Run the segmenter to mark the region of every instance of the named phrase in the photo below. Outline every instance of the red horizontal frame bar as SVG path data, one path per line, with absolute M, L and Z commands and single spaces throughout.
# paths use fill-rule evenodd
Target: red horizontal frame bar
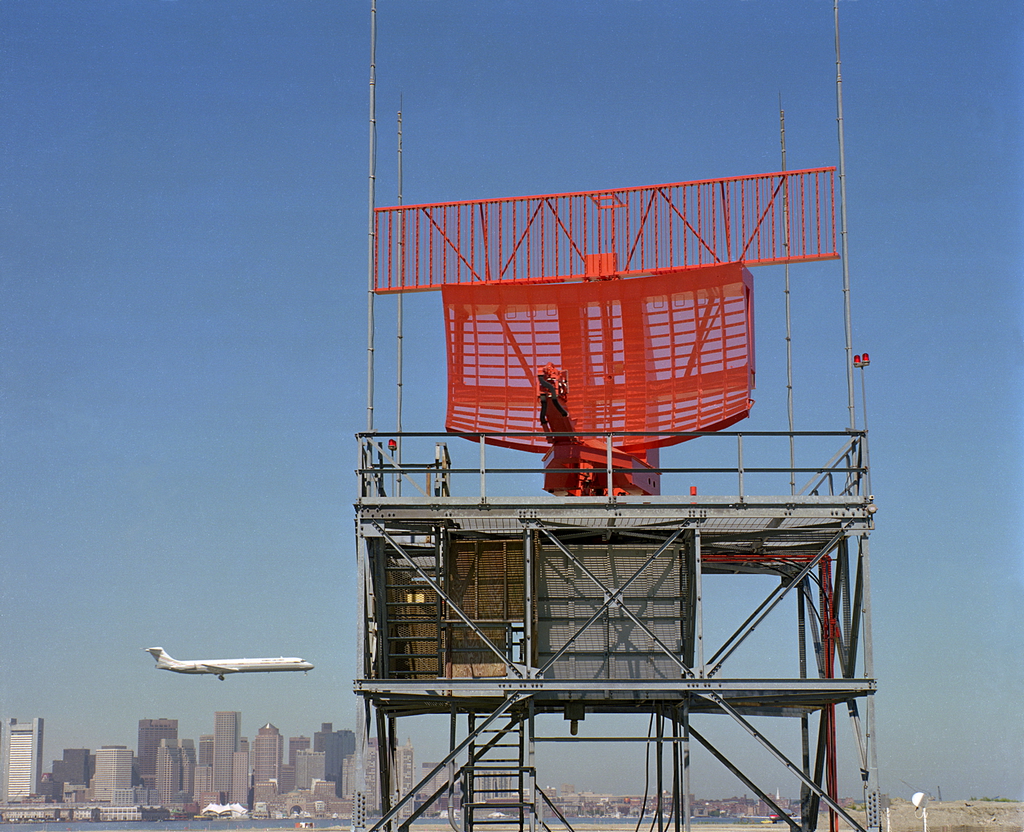
M 434 290 L 450 284 L 556 282 L 640 276 L 734 262 L 750 266 L 837 259 L 833 166 L 803 170 L 630 188 L 497 199 L 385 207 L 375 209 L 375 289 L 378 293 Z

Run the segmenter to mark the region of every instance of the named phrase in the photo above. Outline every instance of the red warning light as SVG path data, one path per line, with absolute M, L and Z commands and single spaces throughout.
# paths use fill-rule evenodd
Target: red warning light
M 864 367 L 869 365 L 870 363 L 869 355 L 865 352 L 861 357 L 861 366 Z
M 394 438 L 388 439 L 388 451 L 394 453 L 397 449 L 397 442 Z

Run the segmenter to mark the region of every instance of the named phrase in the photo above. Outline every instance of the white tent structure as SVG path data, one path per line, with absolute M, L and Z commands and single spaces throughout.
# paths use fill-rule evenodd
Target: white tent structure
M 248 810 L 236 802 L 237 803 L 226 804 L 210 803 L 202 810 L 201 815 L 205 817 L 228 818 L 242 818 L 248 816 Z

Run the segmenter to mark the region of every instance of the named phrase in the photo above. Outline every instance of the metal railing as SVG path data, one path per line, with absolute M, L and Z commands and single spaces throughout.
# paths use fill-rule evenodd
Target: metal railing
M 606 476 L 609 483 L 615 473 L 635 472 L 634 468 L 614 467 L 612 449 L 619 438 L 651 436 L 677 441 L 700 439 L 699 443 L 661 447 L 660 455 L 692 458 L 692 463 L 685 466 L 659 464 L 643 470 L 662 475 L 662 494 L 680 494 L 700 487 L 701 493 L 735 497 L 782 495 L 863 498 L 870 494 L 866 431 L 766 431 L 572 433 L 573 437 L 598 439 L 607 449 L 605 466 L 595 472 Z M 490 440 L 564 435 L 539 432 L 467 433 L 411 432 L 399 433 L 367 432 L 356 434 L 360 450 L 357 470 L 361 498 L 382 498 L 398 496 L 415 500 L 462 497 L 504 496 L 539 493 L 544 467 L 540 459 L 489 444 Z M 774 458 L 788 458 L 791 440 L 801 457 L 830 455 L 824 464 L 798 465 L 768 465 Z M 595 473 L 594 468 L 559 468 L 559 473 Z M 495 489 L 494 482 L 500 477 L 500 482 L 513 482 L 507 490 Z M 418 452 L 427 462 L 406 462 Z M 697 485 L 677 486 L 684 476 Z M 403 447 L 402 461 L 394 451 L 400 442 Z M 799 489 L 790 484 L 802 480 L 806 483 Z M 461 441 L 449 446 L 451 438 Z M 522 464 L 535 459 L 536 465 Z M 532 475 L 533 482 L 522 479 Z

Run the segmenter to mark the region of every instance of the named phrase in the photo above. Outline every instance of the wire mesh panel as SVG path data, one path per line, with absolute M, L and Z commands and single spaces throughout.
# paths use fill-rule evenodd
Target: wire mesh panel
M 442 290 L 446 320 L 449 388 L 447 429 L 456 432 L 510 432 L 539 430 L 536 378 L 538 369 L 550 362 L 569 372 L 569 409 L 578 431 L 702 431 L 722 429 L 748 415 L 754 381 L 752 278 L 740 263 L 636 279 L 554 284 L 447 286 Z M 545 453 L 550 444 L 542 437 L 489 439 L 493 444 Z M 641 450 L 681 440 L 650 436 L 621 438 L 616 444 L 626 450 Z
M 469 627 L 461 618 L 450 612 L 446 617 L 447 643 L 446 674 L 452 678 L 505 676 L 505 665 L 479 636 L 480 632 L 511 660 L 517 658 L 514 654 L 516 635 L 523 631 L 525 576 L 522 538 L 510 540 L 480 540 L 450 539 L 446 569 L 447 592 L 452 601 L 473 621 L 476 629 Z
M 544 667 L 564 646 L 569 645 L 547 673 L 546 678 L 586 680 L 605 679 L 679 679 L 680 667 L 650 635 L 681 657 L 685 618 L 678 549 L 668 551 L 644 569 L 623 594 L 623 604 L 650 630 L 650 634 L 617 605 L 604 610 L 589 627 L 582 628 L 606 603 L 605 591 L 585 573 L 580 564 L 612 592 L 627 583 L 649 558 L 650 551 L 612 544 L 573 546 L 574 562 L 556 547 L 543 547 L 538 562 L 537 605 L 538 666 Z

